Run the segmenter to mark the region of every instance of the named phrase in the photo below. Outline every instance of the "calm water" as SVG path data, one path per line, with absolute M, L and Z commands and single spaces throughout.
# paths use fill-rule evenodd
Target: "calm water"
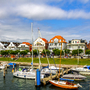
M 54 86 L 50 84 L 49 84 L 45 86 L 37 87 L 36 89 L 35 85 L 35 81 L 33 80 L 21 79 L 13 77 L 12 70 L 12 68 L 8 68 L 7 71 L 7 73 L 5 79 L 3 77 L 3 72 L 1 69 L 0 74 L 0 90 L 64 90 L 66 89 L 61 89 Z M 90 76 L 88 76 L 86 80 L 87 81 L 82 81 L 78 82 L 84 87 L 82 88 L 77 89 L 79 90 L 90 90 Z

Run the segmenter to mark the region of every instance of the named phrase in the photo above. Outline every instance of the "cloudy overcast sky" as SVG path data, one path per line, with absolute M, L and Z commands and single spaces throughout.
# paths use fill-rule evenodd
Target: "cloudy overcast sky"
M 34 40 L 38 38 L 38 28 L 40 29 L 41 35 L 42 38 L 46 38 L 48 41 L 56 35 L 60 35 L 64 37 L 68 43 L 68 40 L 77 39 L 83 39 L 87 41 L 87 43 L 90 39 L 90 0 L 0 0 L 0 41 L 12 41 L 25 42 L 29 42 L 31 43 L 32 38 L 31 27 L 31 23 L 33 23 L 33 36 Z

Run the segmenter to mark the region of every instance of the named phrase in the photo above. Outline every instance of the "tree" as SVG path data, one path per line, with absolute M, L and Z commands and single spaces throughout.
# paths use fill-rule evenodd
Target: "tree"
M 61 50 L 57 49 L 53 49 L 53 54 L 56 55 L 60 55 Z M 62 56 L 64 54 L 63 50 L 62 52 Z
M 77 55 L 82 53 L 84 51 L 81 49 L 77 50 L 79 49 L 77 49 L 72 51 L 72 55 L 76 55 L 77 53 Z
M 20 51 L 20 54 L 23 55 L 23 58 L 27 53 L 26 49 L 25 51 Z
M 39 50 L 35 49 L 34 51 L 33 49 L 33 55 L 37 56 L 38 54 L 39 56 Z M 32 51 L 30 52 L 31 54 L 32 56 Z
M 89 58 L 90 50 L 86 50 L 85 54 L 88 54 L 88 58 Z
M 46 55 L 47 53 L 48 57 L 50 55 L 50 51 L 48 50 L 44 50 L 40 53 L 43 55 L 43 54 Z
M 19 53 L 21 51 L 17 50 L 15 51 L 11 51 L 10 54 L 15 55 Z
M 8 55 L 9 55 L 9 54 L 8 50 L 4 51 L 3 49 L 1 52 L 1 55 L 6 55 L 4 56 Z
M 90 50 L 86 50 L 85 54 L 90 54 Z
M 69 49 L 65 49 L 65 53 L 68 54 L 70 53 L 70 50 Z

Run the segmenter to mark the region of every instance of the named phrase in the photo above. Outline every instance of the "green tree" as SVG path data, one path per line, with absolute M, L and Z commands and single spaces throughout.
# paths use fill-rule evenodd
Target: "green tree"
M 26 49 L 25 51 L 20 51 L 20 54 L 23 55 L 23 58 L 27 53 Z
M 11 51 L 10 54 L 16 55 L 17 54 L 21 51 L 17 50 L 15 51 Z
M 69 49 L 65 49 L 65 53 L 68 54 L 70 53 L 70 50 Z
M 33 49 L 33 55 L 37 56 L 38 54 L 39 56 L 39 50 L 35 49 L 34 51 Z M 31 54 L 32 56 L 32 51 L 30 52 Z
M 6 55 L 4 56 L 8 55 L 9 55 L 9 54 L 8 50 L 4 51 L 3 49 L 1 52 L 1 55 Z
M 90 54 L 90 50 L 86 50 L 85 54 Z
M 43 54 L 46 55 L 47 53 L 48 57 L 50 55 L 50 51 L 48 50 L 44 50 L 40 53 L 43 55 Z
M 60 55 L 61 50 L 57 49 L 53 49 L 53 54 L 56 55 Z M 62 56 L 64 54 L 63 50 L 62 52 Z
M 84 51 L 81 49 L 77 50 L 79 49 L 77 49 L 72 51 L 72 55 L 76 55 L 77 53 L 77 55 L 82 53 Z

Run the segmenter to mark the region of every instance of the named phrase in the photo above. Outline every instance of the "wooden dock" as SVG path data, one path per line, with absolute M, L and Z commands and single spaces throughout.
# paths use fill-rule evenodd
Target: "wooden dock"
M 58 78 L 66 73 L 67 73 L 72 69 L 68 68 L 63 71 L 60 72 L 62 73 L 56 73 L 55 75 L 51 75 L 48 77 L 41 79 L 41 84 L 42 82 L 44 86 L 45 85 L 50 81 L 48 80 L 57 79 L 55 78 L 59 79 Z

